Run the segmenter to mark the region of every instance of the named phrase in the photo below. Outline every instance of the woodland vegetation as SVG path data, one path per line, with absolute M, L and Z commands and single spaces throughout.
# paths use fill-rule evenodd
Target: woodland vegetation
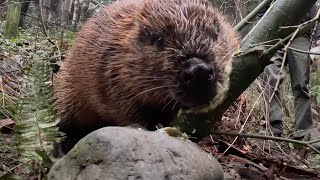
M 230 65 L 231 69 L 225 76 L 226 80 L 219 99 L 209 107 L 190 111 L 181 111 L 174 123 L 183 132 L 202 138 L 198 145 L 215 156 L 221 164 L 227 166 L 232 177 L 251 179 L 258 177 L 262 179 L 294 179 L 299 177 L 320 179 L 320 153 L 310 149 L 310 142 L 292 141 L 289 136 L 292 132 L 294 124 L 293 112 L 293 97 L 291 92 L 289 75 L 281 85 L 282 102 L 285 112 L 285 134 L 289 138 L 276 138 L 270 136 L 270 128 L 266 116 L 268 109 L 263 88 L 258 76 L 269 62 L 270 57 L 279 49 L 284 47 L 297 34 L 312 28 L 317 22 L 317 18 L 305 24 L 296 27 L 283 38 L 277 32 L 280 27 L 289 26 L 296 19 L 301 18 L 316 1 L 279 0 L 273 10 L 268 12 L 258 23 L 256 16 L 263 6 L 272 3 L 272 0 L 209 0 L 225 14 L 228 19 L 241 34 L 243 39 L 236 54 Z M 111 0 L 0 0 L 0 152 L 0 179 L 46 179 L 46 175 L 55 161 L 48 153 L 53 143 L 60 140 L 57 136 L 59 132 L 55 126 L 59 120 L 53 109 L 50 99 L 52 95 L 52 83 L 77 32 L 88 18 Z M 320 128 L 320 68 L 314 64 L 311 68 L 310 89 L 314 126 Z M 299 148 L 290 146 L 288 142 L 300 144 Z M 264 29 L 272 29 L 273 33 L 266 35 Z M 280 10 L 286 13 L 280 15 Z M 192 133 L 195 129 L 200 131 Z M 199 124 L 198 122 L 208 122 Z

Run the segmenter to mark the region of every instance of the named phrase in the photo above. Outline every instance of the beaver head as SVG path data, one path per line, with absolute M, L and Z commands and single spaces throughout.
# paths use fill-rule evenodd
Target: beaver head
M 82 84 L 81 96 L 89 94 L 91 104 L 109 104 L 101 107 L 101 111 L 105 111 L 106 107 L 114 109 L 121 107 L 128 114 L 135 114 L 137 108 L 152 107 L 157 109 L 166 106 L 174 108 L 172 106 L 189 108 L 209 103 L 217 93 L 217 84 L 221 79 L 222 71 L 238 42 L 238 36 L 229 24 L 224 20 L 222 15 L 210 4 L 204 0 L 121 0 L 111 4 L 92 17 L 79 33 L 70 56 L 68 64 L 68 76 L 74 76 L 74 78 L 65 78 L 75 85 Z M 80 68 L 74 68 L 86 64 Z M 79 104 L 87 104 L 83 102 Z
M 147 83 L 142 87 L 148 87 L 148 89 L 141 90 L 141 94 L 146 91 L 151 92 L 161 90 L 162 93 L 154 94 L 154 96 L 160 95 L 158 99 L 164 98 L 173 100 L 185 107 L 192 107 L 208 103 L 216 94 L 216 84 L 224 67 L 224 63 L 229 59 L 230 50 L 235 47 L 237 39 L 231 27 L 223 20 L 221 15 L 209 4 L 205 1 L 201 0 L 153 0 L 146 1 L 136 17 L 133 24 L 135 31 L 130 36 L 129 42 L 134 48 L 130 50 L 135 51 L 135 56 L 136 62 L 132 62 L 131 68 L 137 70 L 133 64 L 138 63 L 141 68 L 139 68 L 143 76 L 152 77 L 154 79 L 139 83 Z

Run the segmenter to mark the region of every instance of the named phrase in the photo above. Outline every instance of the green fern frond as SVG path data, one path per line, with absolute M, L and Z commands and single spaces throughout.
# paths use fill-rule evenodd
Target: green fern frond
M 52 106 L 52 87 L 50 78 L 51 70 L 50 63 L 44 52 L 39 52 L 31 56 L 31 64 L 23 70 L 22 87 L 26 94 L 18 100 L 17 115 L 15 127 L 17 147 L 22 156 L 22 161 L 33 159 L 39 157 L 36 151 L 50 152 L 54 142 L 60 141 L 58 128 L 56 126 L 59 120 Z

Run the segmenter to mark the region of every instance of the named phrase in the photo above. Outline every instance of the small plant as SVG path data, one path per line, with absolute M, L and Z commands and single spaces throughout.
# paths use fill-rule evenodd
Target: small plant
M 16 124 L 14 128 L 16 135 L 17 150 L 21 155 L 21 162 L 28 162 L 32 161 L 33 167 L 40 168 L 44 174 L 50 169 L 52 162 L 47 154 L 51 149 L 54 143 L 60 141 L 58 128 L 56 126 L 59 121 L 51 104 L 52 95 L 51 82 L 51 66 L 44 52 L 39 51 L 36 53 L 31 55 L 31 61 L 30 65 L 23 69 L 22 87 L 25 93 L 22 97 L 18 98 L 18 106 L 15 119 Z

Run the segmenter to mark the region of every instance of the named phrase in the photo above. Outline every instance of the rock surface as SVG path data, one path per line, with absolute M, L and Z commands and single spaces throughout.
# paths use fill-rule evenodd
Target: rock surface
M 196 144 L 188 141 L 179 139 L 157 132 L 152 132 L 126 127 L 106 127 L 93 132 L 78 142 L 76 146 L 66 155 L 55 163 L 48 175 L 48 180 L 70 180 L 68 179 L 91 180 L 105 179 L 112 180 L 179 180 L 214 180 L 223 179 L 223 172 L 221 167 L 217 160 L 209 154 L 200 149 Z

